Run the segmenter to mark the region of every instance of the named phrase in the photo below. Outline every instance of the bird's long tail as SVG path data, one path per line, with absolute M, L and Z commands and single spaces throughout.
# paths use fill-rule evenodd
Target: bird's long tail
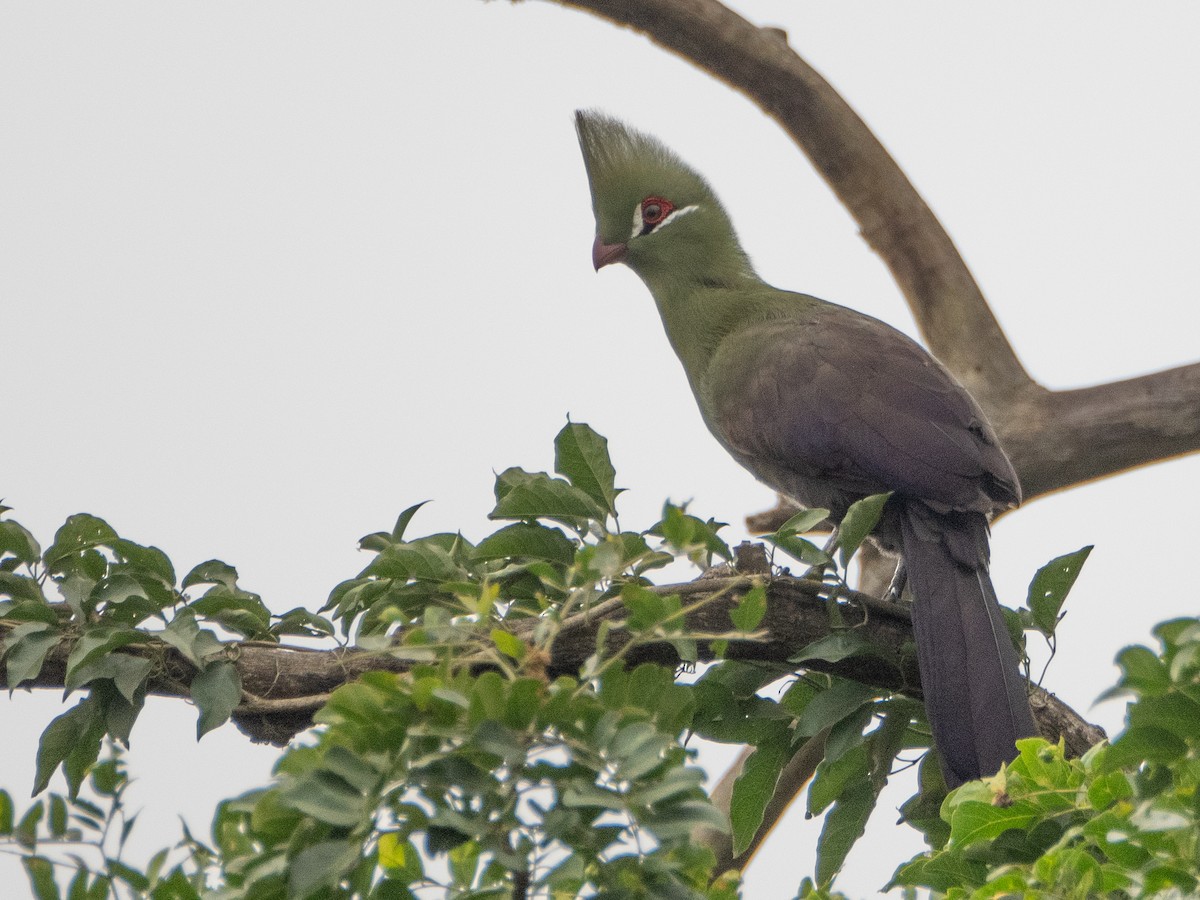
M 902 550 L 914 598 L 913 623 L 926 710 L 947 783 L 952 788 L 968 780 L 991 775 L 1016 756 L 1015 740 L 1038 733 L 1028 702 L 1026 683 L 1020 672 L 1018 655 L 1006 628 L 988 572 L 988 524 L 982 513 L 938 513 L 923 506 L 907 508 L 901 516 Z

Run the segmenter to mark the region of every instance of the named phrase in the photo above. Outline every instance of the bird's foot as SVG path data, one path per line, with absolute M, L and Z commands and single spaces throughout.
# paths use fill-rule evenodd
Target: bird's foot
M 902 595 L 907 582 L 907 570 L 902 558 L 897 566 L 895 572 L 887 589 L 884 594 L 883 599 L 888 602 L 897 603 L 901 600 Z

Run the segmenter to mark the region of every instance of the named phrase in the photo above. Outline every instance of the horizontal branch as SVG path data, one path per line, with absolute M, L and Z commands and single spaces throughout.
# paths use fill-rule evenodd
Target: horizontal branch
M 242 679 L 243 701 L 233 716 L 239 728 L 256 741 L 281 745 L 312 724 L 312 716 L 336 688 L 371 670 L 406 672 L 413 664 L 383 651 L 318 650 L 251 642 L 229 644 L 229 655 Z M 685 626 L 690 635 L 727 634 L 731 627 L 730 612 L 754 584 L 766 585 L 767 608 L 756 639 L 730 640 L 725 657 L 762 663 L 784 673 L 798 667 L 788 662 L 802 648 L 831 633 L 828 586 L 812 579 L 736 574 L 700 577 L 697 581 L 654 588 L 661 595 L 680 595 L 686 609 Z M 567 619 L 553 643 L 548 669 L 550 675 L 577 674 L 594 652 L 602 624 L 607 628 L 606 649 L 611 655 L 624 650 L 634 637 L 623 625 L 627 610 L 618 598 Z M 840 589 L 839 618 L 872 644 L 884 648 L 902 648 L 913 645 L 908 607 Z M 856 656 L 834 663 L 805 661 L 804 668 L 836 674 L 881 688 L 921 696 L 915 654 L 898 654 L 894 663 L 877 656 Z M 150 694 L 188 699 L 195 667 L 175 650 L 149 635 L 145 645 L 132 645 L 119 651 L 154 658 L 158 663 L 147 687 Z M 1072 753 L 1081 753 L 1105 735 L 1048 694 L 1038 693 L 1031 699 L 1043 734 L 1055 741 L 1061 734 Z M 73 639 L 66 637 L 48 653 L 40 674 L 21 686 L 62 689 Z M 626 652 L 631 665 L 648 660 L 675 667 L 680 660 L 668 639 L 647 642 L 641 636 Z M 698 640 L 698 654 L 703 662 L 715 659 L 711 641 Z M 514 633 L 527 635 L 534 627 L 533 619 L 515 623 Z M 6 637 L 13 624 L 0 622 L 0 638 Z
M 1200 363 L 1086 388 L 1043 393 L 1007 408 L 997 423 L 1003 443 L 1020 474 L 1026 500 L 1126 470 L 1200 450 Z

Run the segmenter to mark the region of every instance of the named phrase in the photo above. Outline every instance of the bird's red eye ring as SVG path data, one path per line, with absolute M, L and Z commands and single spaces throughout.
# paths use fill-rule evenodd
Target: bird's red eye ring
M 671 201 L 658 197 L 652 196 L 644 199 L 641 204 L 641 210 L 643 223 L 651 228 L 661 223 L 675 208 Z

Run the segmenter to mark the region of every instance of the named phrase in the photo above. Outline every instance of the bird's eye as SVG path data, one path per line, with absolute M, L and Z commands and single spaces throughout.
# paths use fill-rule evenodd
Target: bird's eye
M 652 196 L 643 200 L 641 206 L 642 220 L 645 225 L 651 228 L 661 223 L 674 209 L 674 205 L 669 201 L 662 198 Z

